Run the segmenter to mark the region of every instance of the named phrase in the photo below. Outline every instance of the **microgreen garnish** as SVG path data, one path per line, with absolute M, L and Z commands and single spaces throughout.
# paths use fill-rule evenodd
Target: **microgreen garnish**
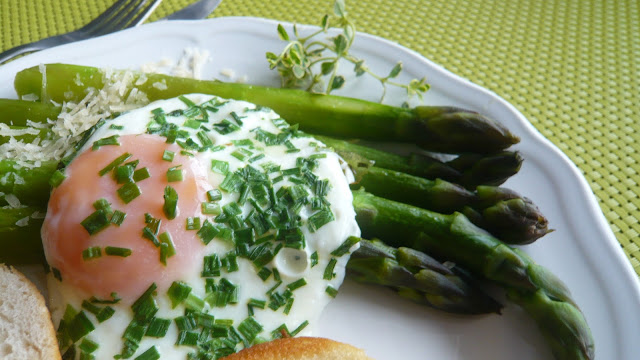
M 321 29 L 301 38 L 295 25 L 293 29 L 294 40 L 281 24 L 277 28 L 280 39 L 288 43 L 279 55 L 268 51 L 266 57 L 271 69 L 276 69 L 280 74 L 283 87 L 296 88 L 302 88 L 311 92 L 328 94 L 335 90 L 342 88 L 345 82 L 345 76 L 338 74 L 338 69 L 343 60 L 352 64 L 357 77 L 366 73 L 379 81 L 382 87 L 381 103 L 384 98 L 389 85 L 405 89 L 409 97 L 416 95 L 420 97 L 428 90 L 429 86 L 424 77 L 420 80 L 414 79 L 407 84 L 403 84 L 393 80 L 402 72 L 402 63 L 398 62 L 389 72 L 386 76 L 380 76 L 371 71 L 363 59 L 358 58 L 349 53 L 356 34 L 356 28 L 353 22 L 347 15 L 344 0 L 335 0 L 333 15 L 324 15 L 321 21 Z M 319 35 L 328 33 L 331 27 L 336 27 L 342 30 L 338 35 L 324 39 L 318 39 Z

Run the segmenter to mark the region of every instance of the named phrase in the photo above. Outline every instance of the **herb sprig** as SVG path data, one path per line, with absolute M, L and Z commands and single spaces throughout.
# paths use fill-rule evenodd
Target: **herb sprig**
M 423 95 L 429 88 L 425 78 L 419 79 L 412 79 L 407 85 L 393 80 L 398 77 L 402 70 L 402 63 L 398 62 L 385 76 L 377 75 L 365 64 L 365 60 L 356 57 L 349 53 L 355 37 L 356 29 L 354 22 L 347 17 L 344 0 L 335 0 L 332 16 L 325 14 L 321 21 L 321 29 L 303 37 L 299 34 L 297 26 L 293 26 L 293 39 L 280 23 L 277 28 L 279 38 L 288 43 L 279 55 L 268 51 L 266 57 L 272 70 L 276 69 L 280 74 L 283 87 L 304 89 L 309 92 L 327 94 L 344 86 L 345 77 L 338 74 L 338 66 L 341 59 L 353 64 L 356 77 L 366 74 L 378 80 L 382 86 L 381 103 L 384 99 L 388 86 L 396 86 L 406 90 L 408 98 L 418 96 L 421 100 Z M 339 28 L 343 31 L 338 35 L 321 40 L 316 37 L 321 34 L 328 34 L 329 28 Z

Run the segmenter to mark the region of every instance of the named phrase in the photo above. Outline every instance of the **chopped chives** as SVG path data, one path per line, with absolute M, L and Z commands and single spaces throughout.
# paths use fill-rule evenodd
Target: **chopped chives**
M 176 341 L 175 345 L 182 346 L 196 346 L 199 337 L 198 333 L 190 331 L 180 331 L 178 335 L 178 339 Z
M 203 202 L 201 205 L 201 210 L 203 214 L 208 215 L 218 215 L 221 213 L 221 209 L 219 204 L 215 202 Z
M 194 119 L 188 119 L 184 122 L 183 126 L 194 129 L 199 129 L 201 124 L 200 122 Z
M 232 216 L 239 215 L 243 212 L 239 205 L 235 202 L 232 202 L 227 204 L 222 207 L 222 211 L 228 216 Z
M 83 310 L 76 314 L 71 321 L 68 327 L 68 333 L 72 341 L 75 342 L 79 340 L 88 334 L 96 328 Z
M 281 277 L 277 268 L 273 268 L 273 271 L 274 279 L 279 282 L 281 281 Z
M 334 288 L 330 285 L 325 289 L 325 291 L 330 297 L 335 298 L 337 296 L 338 292 L 338 290 Z
M 237 271 L 239 270 L 239 266 L 237 260 L 237 255 L 232 250 L 232 252 L 228 254 L 225 258 L 227 262 L 227 272 L 232 272 Z
M 315 252 L 311 254 L 310 258 L 311 262 L 310 266 L 311 268 L 318 264 L 318 254 L 316 250 Z
M 50 179 L 49 180 L 49 184 L 54 188 L 59 186 L 66 178 L 66 176 L 62 170 L 56 170 L 52 175 Z
M 242 126 L 243 124 L 242 120 L 240 119 L 243 117 L 238 116 L 236 112 L 232 111 L 230 114 L 234 120 L 238 123 L 238 125 Z
M 265 267 L 263 267 L 258 271 L 257 275 L 263 280 L 261 281 L 265 281 L 271 276 L 272 272 L 269 268 Z
M 207 220 L 205 220 L 202 226 L 198 232 L 197 233 L 197 234 L 206 246 L 219 232 L 218 228 L 215 227 L 212 223 Z
M 167 150 L 164 150 L 162 158 L 162 160 L 170 162 L 173 161 L 175 154 L 175 152 Z
M 249 139 L 243 139 L 241 140 L 232 140 L 232 144 L 236 146 L 247 146 L 251 147 L 253 146 L 253 142 Z
M 308 284 L 307 283 L 305 279 L 303 278 L 300 279 L 287 285 L 287 288 L 292 291 L 304 286 Z
M 323 277 L 324 280 L 330 280 L 334 278 L 335 276 L 334 269 L 337 262 L 336 258 L 331 258 L 326 268 L 325 269 Z
M 266 301 L 264 300 L 259 300 L 254 298 L 250 298 L 248 302 L 248 305 L 254 307 L 260 308 L 261 309 L 265 309 L 266 305 Z
M 160 240 L 161 245 L 166 244 L 166 257 L 171 257 L 175 255 L 176 253 L 175 245 L 174 244 L 171 236 L 169 232 L 164 232 L 158 236 L 159 242 Z
M 211 169 L 212 171 L 220 174 L 225 175 L 228 173 L 229 169 L 229 163 L 225 161 L 212 159 L 211 164 Z
M 304 322 L 300 324 L 297 328 L 290 333 L 291 336 L 294 337 L 299 333 L 307 326 L 308 326 L 309 322 L 306 320 Z
M 241 128 L 237 125 L 232 123 L 228 120 L 225 119 L 220 122 L 213 125 L 214 130 L 215 130 L 222 135 L 225 135 L 238 130 Z
M 230 172 L 226 174 L 225 178 L 219 186 L 220 189 L 225 191 L 228 192 L 235 192 L 239 191 L 244 181 L 240 176 L 235 173 L 230 173 Z
M 112 135 L 112 136 L 104 138 L 98 140 L 93 143 L 92 150 L 96 150 L 100 148 L 101 146 L 114 145 L 120 145 L 118 141 L 118 139 L 119 135 Z
M 100 208 L 91 214 L 80 223 L 87 231 L 90 235 L 94 235 L 109 226 L 110 220 L 106 211 Z
M 232 156 L 236 158 L 241 161 L 243 161 L 247 159 L 249 157 L 253 155 L 253 152 L 244 148 L 238 148 L 230 154 Z
M 151 177 L 151 175 L 148 169 L 148 168 L 145 167 L 134 171 L 133 176 L 133 180 L 134 182 L 138 182 L 146 179 L 150 177 Z
M 293 297 L 288 299 L 284 309 L 283 308 L 283 313 L 286 315 L 288 315 L 292 307 L 294 302 L 294 298 Z
M 123 212 L 119 210 L 115 210 L 112 215 L 111 218 L 110 222 L 115 225 L 120 226 L 124 221 L 126 217 L 126 213 Z
M 254 340 L 259 333 L 263 330 L 263 326 L 252 317 L 249 317 L 244 320 L 238 325 L 237 330 L 243 335 L 246 340 L 250 343 Z
M 327 154 L 325 153 L 320 153 L 316 154 L 313 154 L 309 156 L 309 159 L 313 160 L 322 158 L 326 158 L 327 156 Z
M 360 238 L 353 236 L 351 236 L 345 240 L 340 246 L 330 253 L 335 256 L 340 257 L 348 253 L 351 248 L 355 245 L 359 243 L 360 239 Z
M 111 256 L 127 257 L 131 255 L 132 254 L 132 250 L 127 248 L 118 247 L 106 246 L 104 250 L 106 255 Z
M 144 352 L 135 358 L 134 360 L 156 360 L 160 359 L 161 356 L 159 352 L 156 347 L 157 346 L 152 346 Z
M 176 190 L 171 186 L 167 185 L 164 190 L 164 200 L 163 211 L 166 217 L 170 220 L 175 219 L 178 213 L 178 194 Z
M 185 300 L 186 300 L 190 293 L 192 289 L 189 285 L 184 282 L 180 281 L 174 281 L 170 287 L 167 292 L 172 304 L 172 308 L 175 308 Z
M 309 231 L 314 232 L 324 225 L 336 219 L 335 218 L 331 210 L 325 209 L 317 212 L 309 217 L 308 219 Z
M 175 182 L 182 181 L 183 179 L 183 174 L 182 169 L 180 169 L 178 165 L 177 167 L 173 167 L 167 170 L 167 181 L 170 182 Z
M 134 313 L 135 320 L 139 323 L 145 324 L 151 320 L 155 315 L 158 312 L 159 308 L 153 296 L 157 288 L 157 284 L 154 283 L 137 299 L 131 307 Z
M 185 308 L 190 310 L 197 311 L 201 311 L 203 310 L 205 305 L 205 301 L 192 293 L 190 293 L 185 301 Z
M 265 155 L 266 154 L 263 153 L 259 154 L 250 158 L 248 161 L 250 163 L 252 163 L 261 159 L 265 157 Z
M 115 311 L 112 307 L 108 306 L 107 306 L 103 308 L 96 314 L 96 319 L 101 323 L 107 320 L 112 317 L 115 312 Z
M 199 230 L 201 226 L 200 223 L 200 218 L 198 217 L 188 217 L 186 220 L 186 229 L 189 230 Z
M 212 141 L 206 133 L 207 132 L 201 131 L 199 131 L 196 135 L 200 141 L 202 149 L 203 148 L 204 149 L 212 147 L 214 145 Z
M 167 261 L 169 249 L 169 245 L 166 243 L 160 243 L 160 262 L 165 266 L 167 265 Z
M 218 255 L 214 253 L 215 254 L 209 255 L 204 257 L 203 268 L 201 275 L 203 277 L 216 277 L 221 275 L 221 270 L 222 264 L 220 259 Z
M 160 338 L 164 337 L 167 333 L 172 320 L 154 317 L 149 324 L 144 335 L 150 337 Z
M 133 155 L 129 153 L 125 153 L 115 159 L 104 168 L 103 169 L 99 171 L 99 175 L 102 176 L 114 169 L 117 165 L 118 166 L 128 159 Z
M 124 126 L 122 125 L 111 124 L 109 127 L 109 129 L 116 130 L 123 130 L 124 128 Z
M 207 196 L 210 202 L 211 201 L 218 201 L 222 199 L 222 194 L 220 190 L 216 189 L 212 189 L 207 192 Z
M 140 195 L 141 195 L 141 191 L 139 187 L 134 183 L 127 183 L 120 187 L 117 191 L 118 195 L 122 201 L 126 204 L 130 203 L 132 201 Z
M 134 170 L 133 166 L 124 165 L 116 167 L 115 171 L 115 175 L 116 181 L 119 184 L 123 184 L 134 181 L 133 180 L 133 176 Z
M 97 200 L 92 204 L 95 210 L 104 210 L 107 214 L 111 214 L 113 211 L 111 207 L 111 205 L 105 198 L 101 198 Z
M 99 347 L 99 344 L 89 339 L 85 338 L 84 338 L 78 347 L 82 351 L 88 353 L 92 353 L 96 351 Z

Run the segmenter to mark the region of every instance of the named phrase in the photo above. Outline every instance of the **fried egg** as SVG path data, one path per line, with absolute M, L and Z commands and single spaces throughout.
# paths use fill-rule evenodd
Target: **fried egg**
M 52 192 L 42 232 L 45 255 L 51 270 L 47 280 L 53 319 L 56 324 L 62 350 L 75 358 L 214 359 L 262 341 L 289 335 L 311 335 L 323 308 L 336 294 L 342 282 L 349 253 L 358 246 L 350 237 L 359 235 L 349 184 L 352 179 L 341 158 L 321 143 L 290 126 L 273 111 L 248 103 L 198 93 L 153 103 L 98 124 L 64 172 L 64 178 Z

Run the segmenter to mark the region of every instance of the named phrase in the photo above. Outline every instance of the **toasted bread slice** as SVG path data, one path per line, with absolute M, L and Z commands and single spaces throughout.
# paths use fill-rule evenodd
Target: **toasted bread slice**
M 39 359 L 46 360 L 56 360 L 61 359 L 56 338 L 56 334 L 51 319 L 50 314 L 43 297 L 36 287 L 22 273 L 11 267 L 0 263 L 0 359 L 9 360 Z
M 297 338 L 283 338 L 260 344 L 258 344 L 224 358 L 224 360 L 327 360 L 371 360 L 364 351 L 353 346 L 339 342 L 324 338 L 314 337 L 299 337 Z

